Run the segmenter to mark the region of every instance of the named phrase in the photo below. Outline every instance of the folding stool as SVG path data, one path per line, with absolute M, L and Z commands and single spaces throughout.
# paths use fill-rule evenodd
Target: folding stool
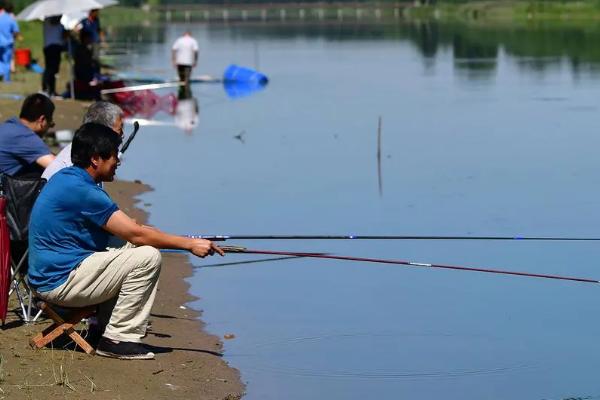
M 63 318 L 54 310 L 50 304 L 43 301 L 37 301 L 37 307 L 54 321 L 52 325 L 48 327 L 36 335 L 30 340 L 30 344 L 33 348 L 38 349 L 44 347 L 60 336 L 64 334 L 68 336 L 82 349 L 88 354 L 95 355 L 95 350 L 79 333 L 75 331 L 74 327 L 85 318 L 88 318 L 96 312 L 96 306 L 90 306 L 82 308 L 72 308 L 64 309 L 69 311 L 68 315 Z

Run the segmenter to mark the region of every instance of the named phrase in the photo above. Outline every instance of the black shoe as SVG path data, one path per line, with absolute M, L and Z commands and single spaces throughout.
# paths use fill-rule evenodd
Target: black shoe
M 116 342 L 104 337 L 102 337 L 95 353 L 101 356 L 127 360 L 150 360 L 155 358 L 155 354 L 147 349 L 143 344 L 135 342 L 124 342 L 126 341 Z
M 98 347 L 105 329 L 105 327 L 100 327 L 100 326 L 96 324 L 91 324 L 93 325 L 88 325 L 86 336 L 85 334 L 84 337 L 89 344 L 94 347 Z

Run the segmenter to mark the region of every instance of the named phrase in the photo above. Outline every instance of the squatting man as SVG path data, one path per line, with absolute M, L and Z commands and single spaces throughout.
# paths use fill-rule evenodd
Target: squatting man
M 61 169 L 49 180 L 36 201 L 31 214 L 29 237 L 29 282 L 39 297 L 53 304 L 69 307 L 81 307 L 98 304 L 98 320 L 105 328 L 96 351 L 98 355 L 122 359 L 152 359 L 155 355 L 140 341 L 145 335 L 149 317 L 156 293 L 161 264 L 161 255 L 157 248 L 182 249 L 200 257 L 217 253 L 223 256 L 223 250 L 210 241 L 168 234 L 156 229 L 138 224 L 120 209 L 98 183 L 112 181 L 119 163 L 118 152 L 122 137 L 109 127 L 94 123 L 86 123 L 75 132 L 72 144 L 71 159 L 73 166 Z M 121 248 L 106 250 L 111 234 L 129 243 Z

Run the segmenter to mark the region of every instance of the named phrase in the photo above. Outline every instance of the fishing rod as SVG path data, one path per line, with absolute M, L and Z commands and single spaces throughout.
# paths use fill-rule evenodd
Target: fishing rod
M 230 239 L 237 240 L 481 240 L 504 241 L 512 240 L 531 241 L 600 241 L 600 237 L 563 237 L 541 236 L 445 236 L 441 235 L 433 236 L 403 235 L 186 235 L 189 237 L 209 240 L 214 241 L 225 241 Z
M 236 253 L 240 253 L 246 248 L 239 246 L 219 246 L 224 252 Z M 300 253 L 303 255 L 290 255 L 289 259 L 290 258 L 298 258 L 314 256 L 322 256 L 327 255 L 330 253 L 316 252 L 308 252 L 306 253 Z M 188 253 L 188 250 L 174 249 L 160 249 L 160 253 Z
M 546 279 L 569 281 L 588 283 L 600 283 L 599 280 L 584 278 L 565 276 L 513 271 L 476 267 L 470 267 L 450 265 L 415 262 L 399 260 L 372 258 L 356 257 L 318 253 L 262 250 L 250 249 L 239 246 L 219 246 L 225 253 L 255 254 L 312 258 L 328 259 L 374 263 L 401 265 L 413 267 L 419 267 L 443 269 L 465 271 L 517 276 Z
M 100 92 L 102 95 L 109 94 L 126 92 L 146 90 L 152 90 L 173 87 L 182 86 L 186 83 L 177 81 L 175 82 L 156 83 L 150 84 L 138 85 L 118 88 L 106 89 L 101 90 Z

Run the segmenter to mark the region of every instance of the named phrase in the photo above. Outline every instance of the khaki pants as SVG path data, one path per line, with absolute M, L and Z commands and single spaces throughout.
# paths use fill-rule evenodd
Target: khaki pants
M 140 342 L 145 333 L 150 313 L 156 293 L 161 264 L 161 256 L 158 250 L 149 246 L 134 247 L 127 245 L 120 248 L 102 252 L 96 252 L 85 259 L 77 268 L 72 271 L 64 284 L 50 291 L 38 293 L 39 297 L 51 303 L 67 307 L 80 307 L 99 304 L 98 318 L 101 324 L 107 324 L 103 337 L 119 341 Z

